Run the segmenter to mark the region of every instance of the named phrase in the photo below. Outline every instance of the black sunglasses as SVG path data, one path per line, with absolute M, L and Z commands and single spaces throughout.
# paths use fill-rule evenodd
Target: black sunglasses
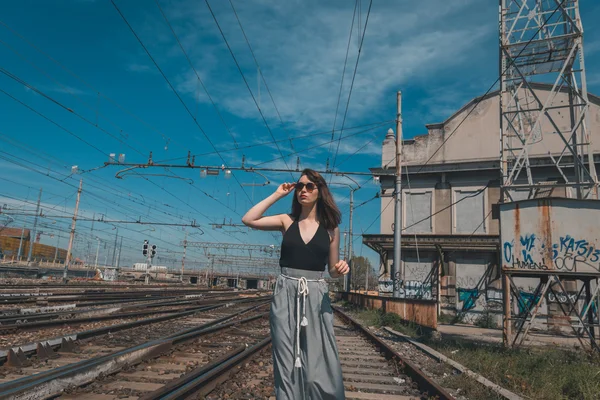
M 297 191 L 301 191 L 305 186 L 307 191 L 307 192 L 311 193 L 312 192 L 317 188 L 317 185 L 311 182 L 306 183 L 306 184 L 302 182 L 297 182 L 295 185 L 295 190 Z

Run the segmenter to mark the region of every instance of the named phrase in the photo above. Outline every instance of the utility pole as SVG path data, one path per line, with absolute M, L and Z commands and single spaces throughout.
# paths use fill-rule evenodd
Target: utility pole
M 343 259 L 347 259 L 347 233 L 343 232 L 344 237 L 343 250 Z M 350 290 L 350 283 L 347 274 L 344 278 L 343 284 L 344 288 L 344 291 L 347 292 Z
M 149 284 L 149 276 L 151 268 L 152 263 L 150 253 L 149 251 L 147 258 L 147 267 L 145 279 L 145 284 Z
M 366 269 L 365 287 L 365 294 L 368 295 L 369 276 L 370 269 L 368 266 Z
M 58 251 L 60 239 L 60 230 L 59 233 L 57 235 L 57 243 L 55 248 L 55 252 L 53 264 L 56 262 L 58 254 Z
M 34 240 L 35 240 L 36 230 L 38 220 L 38 216 L 40 212 L 40 207 L 42 192 L 42 188 L 40 188 L 36 210 L 36 214 L 35 214 L 33 230 L 30 234 L 30 245 L 28 253 L 27 261 L 27 265 L 30 265 L 32 255 Z
M 348 251 L 347 260 L 349 267 L 349 271 L 347 275 L 349 284 L 347 285 L 351 290 L 352 274 L 353 273 L 352 266 L 353 242 L 353 204 L 354 206 L 353 195 L 355 190 L 351 188 L 350 191 L 350 201 L 349 224 L 349 230 L 348 237 L 349 235 L 348 246 Z
M 75 233 L 76 222 L 80 200 L 81 193 L 82 189 L 82 180 L 81 178 L 77 194 L 76 204 L 73 217 L 68 248 L 65 263 L 63 275 L 63 281 L 66 281 L 68 273 L 68 269 L 72 258 L 72 250 Z
M 214 255 L 211 259 L 211 263 L 210 272 L 211 270 L 210 277 L 210 281 L 208 285 L 209 289 L 210 287 L 211 289 L 214 278 Z
M 393 297 L 400 297 L 400 279 L 404 283 L 404 270 L 401 266 L 401 240 L 402 218 L 402 181 L 401 161 L 402 139 L 402 125 L 401 102 L 401 92 L 397 91 L 397 108 L 396 131 L 396 162 L 395 177 L 394 206 L 394 249 L 392 270 L 393 290 Z
M 186 252 L 187 244 L 187 231 L 185 234 L 185 238 L 183 244 L 184 249 L 182 258 L 181 275 L 181 282 L 183 282 L 184 271 L 185 263 Z
M 119 269 L 120 263 L 120 261 L 122 249 L 123 236 L 121 236 L 118 255 L 116 266 L 117 269 Z
M 116 255 L 118 239 L 118 228 L 116 228 L 115 240 L 113 250 L 111 266 L 114 267 L 115 267 Z
M 100 238 L 97 237 L 97 250 L 95 260 L 95 267 L 98 267 L 98 260 L 99 252 L 100 242 Z
M 21 234 L 20 239 L 18 251 L 17 258 L 17 262 L 20 262 L 22 250 L 23 238 L 24 234 L 25 226 L 23 225 Z

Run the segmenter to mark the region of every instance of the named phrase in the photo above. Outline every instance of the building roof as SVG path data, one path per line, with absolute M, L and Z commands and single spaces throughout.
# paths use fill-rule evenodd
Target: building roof
M 21 230 L 24 228 L 15 228 L 3 226 L 1 226 L 0 229 L 0 236 L 5 237 L 13 237 L 20 238 L 22 233 L 23 233 L 23 238 L 25 239 L 29 238 L 30 233 L 30 229 Z
M 438 129 L 443 127 L 465 110 L 482 101 L 499 95 L 500 90 L 495 90 L 484 95 L 476 97 L 471 100 L 451 115 L 443 122 L 427 124 L 425 125 L 427 129 Z M 530 82 L 529 84 L 532 89 L 545 90 L 552 91 L 553 84 Z M 600 97 L 588 92 L 588 99 L 590 103 L 600 106 Z M 402 140 L 403 143 L 412 143 L 417 136 L 426 136 L 430 133 L 428 132 L 421 135 L 416 135 L 410 139 Z M 567 93 L 568 91 L 566 87 L 561 87 L 559 92 Z

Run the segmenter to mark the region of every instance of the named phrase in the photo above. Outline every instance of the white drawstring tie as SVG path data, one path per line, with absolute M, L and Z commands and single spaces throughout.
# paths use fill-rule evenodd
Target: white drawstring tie
M 309 292 L 307 279 L 303 277 L 298 279 L 298 288 L 296 296 L 296 352 L 295 367 L 300 368 L 302 365 L 300 357 L 300 326 L 308 326 L 308 321 L 306 317 L 306 299 Z M 302 295 L 302 319 L 300 323 L 300 298 Z

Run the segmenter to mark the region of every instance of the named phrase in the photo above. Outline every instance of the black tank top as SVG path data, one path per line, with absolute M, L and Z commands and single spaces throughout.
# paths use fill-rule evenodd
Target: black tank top
M 304 243 L 300 233 L 299 223 L 296 219 L 289 227 L 283 236 L 281 248 L 280 266 L 294 269 L 318 271 L 324 271 L 325 267 L 328 262 L 330 239 L 329 235 L 326 229 L 319 224 L 317 231 L 308 243 Z

